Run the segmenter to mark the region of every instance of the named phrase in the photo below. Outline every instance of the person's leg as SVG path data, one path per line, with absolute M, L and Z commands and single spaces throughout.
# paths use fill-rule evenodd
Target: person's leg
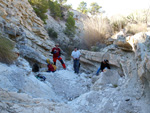
M 52 72 L 49 70 L 47 71 L 45 72 Z
M 98 75 L 100 71 L 101 68 L 99 67 L 96 73 L 96 75 Z
M 76 72 L 79 73 L 79 60 L 76 60 Z
M 66 66 L 61 57 L 58 58 L 58 59 L 61 63 L 64 69 L 66 69 Z
M 56 62 L 57 58 L 53 58 L 54 65 L 56 65 Z
M 76 70 L 76 61 L 75 59 L 73 64 L 74 70 L 74 72 L 77 73 Z

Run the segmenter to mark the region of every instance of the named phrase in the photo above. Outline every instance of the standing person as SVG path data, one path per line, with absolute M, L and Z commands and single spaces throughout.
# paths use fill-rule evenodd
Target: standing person
M 72 51 L 71 57 L 72 57 L 74 62 L 73 66 L 74 68 L 74 72 L 78 74 L 79 73 L 79 69 L 80 63 L 79 62 L 81 54 L 79 50 L 78 51 L 76 46 L 74 49 L 74 51 Z
M 110 69 L 109 61 L 106 59 L 105 60 L 101 62 L 101 65 L 98 69 L 96 73 L 97 76 L 101 70 L 102 73 L 103 71 L 104 73 L 105 69 Z
M 57 43 L 56 43 L 54 48 L 53 48 L 51 52 L 53 55 L 53 59 L 54 65 L 56 65 L 56 61 L 59 60 L 61 63 L 64 69 L 66 69 L 66 65 L 65 64 L 60 56 L 61 56 L 61 51 L 59 47 L 58 48 L 59 44 Z

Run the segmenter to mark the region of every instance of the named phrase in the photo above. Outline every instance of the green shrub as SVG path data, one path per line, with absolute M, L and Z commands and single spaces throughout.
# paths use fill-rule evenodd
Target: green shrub
M 91 48 L 92 49 L 90 50 L 95 52 L 99 51 L 99 47 L 95 46 L 92 46 Z
M 12 51 L 14 47 L 14 44 L 8 39 L 4 38 L 0 33 L 0 62 L 8 64 L 11 64 L 13 61 L 13 59 L 14 61 L 16 56 L 15 53 L 13 52 Z
M 55 19 L 60 18 L 61 20 L 62 14 L 60 4 L 59 5 L 57 1 L 53 2 L 54 1 L 49 0 L 49 8 L 51 12 L 51 16 L 55 18 Z
M 116 88 L 119 86 L 117 84 L 113 84 L 113 87 Z
M 74 37 L 76 28 L 75 23 L 75 19 L 73 17 L 74 14 L 71 12 L 69 12 L 68 15 L 67 21 L 65 25 L 66 25 L 66 27 L 64 31 L 65 34 L 70 37 Z
M 48 28 L 48 30 L 47 30 L 50 37 L 54 38 L 58 38 L 57 32 L 55 32 L 52 28 Z
M 60 48 L 66 53 L 65 57 L 66 55 L 65 59 L 67 60 L 71 60 L 71 54 L 74 49 L 74 46 L 70 45 L 60 45 Z
M 67 9 L 67 10 L 72 9 L 72 5 L 63 5 L 63 7 Z

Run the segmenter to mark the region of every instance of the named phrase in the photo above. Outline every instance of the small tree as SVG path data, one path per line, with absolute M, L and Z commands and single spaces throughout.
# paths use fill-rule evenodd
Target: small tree
M 87 12 L 87 3 L 83 1 L 81 2 L 80 3 L 77 9 L 78 11 L 83 13 L 84 14 L 88 13 Z
M 91 14 L 92 15 L 97 15 L 95 14 L 100 13 L 99 9 L 103 7 L 99 6 L 96 2 L 94 2 L 90 4 L 91 8 L 90 7 L 89 11 Z
M 65 25 L 66 25 L 66 28 L 64 32 L 67 36 L 71 36 L 74 37 L 76 25 L 75 27 L 75 21 L 73 17 L 74 14 L 71 12 L 69 12 L 68 15 L 67 21 Z
M 49 0 L 49 7 L 51 12 L 52 18 L 53 16 L 56 20 L 57 16 L 59 18 L 61 18 L 61 10 L 60 6 L 57 1 L 53 2 L 54 1 Z

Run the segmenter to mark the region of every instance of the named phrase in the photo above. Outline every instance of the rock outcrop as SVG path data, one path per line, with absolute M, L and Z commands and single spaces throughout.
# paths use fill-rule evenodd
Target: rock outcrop
M 1 14 L 0 19 L 0 25 L 1 31 L 3 34 L 7 34 L 10 38 L 16 42 L 16 48 L 19 49 L 20 53 L 20 55 L 31 61 L 37 62 L 40 63 L 44 61 L 45 57 L 49 55 L 49 49 L 50 51 L 53 46 L 54 48 L 54 43 L 49 37 L 46 30 L 44 28 L 43 21 L 39 18 L 38 18 L 34 12 L 32 7 L 31 6 L 28 2 L 28 0 L 20 0 L 22 1 L 14 0 L 4 0 L 0 1 L 0 10 Z
M 50 113 L 50 111 L 54 113 L 74 113 L 72 109 L 70 108 L 65 104 L 50 102 L 47 100 L 42 99 L 40 98 L 36 98 L 36 99 L 31 97 L 31 96 L 28 95 L 23 93 L 9 92 L 8 92 L 4 90 L 0 89 L 0 112 L 3 113 Z
M 96 69 L 98 69 L 98 65 L 95 63 L 104 60 L 102 59 L 107 59 L 111 62 L 110 63 L 112 69 L 110 70 L 117 69 L 121 71 L 115 71 L 116 75 L 112 72 L 108 75 L 111 77 L 107 77 L 109 72 L 100 74 L 100 77 L 93 78 L 94 80 L 94 84 L 92 88 L 94 91 L 84 95 L 76 100 L 74 100 L 75 104 L 79 105 L 76 109 L 82 110 L 80 112 L 89 112 L 88 110 L 84 111 L 82 108 L 85 105 L 94 107 L 92 111 L 99 111 L 101 113 L 106 112 L 123 113 L 130 112 L 137 113 L 135 112 L 141 113 L 145 113 L 149 111 L 149 108 L 145 108 L 148 107 L 150 103 L 144 104 L 142 103 L 146 103 L 149 99 L 150 95 L 149 94 L 150 85 L 149 72 L 149 60 L 150 53 L 149 49 L 150 41 L 150 34 L 148 33 L 140 33 L 133 36 L 128 37 L 124 37 L 124 41 L 127 41 L 121 44 L 120 46 L 121 42 L 119 45 L 111 45 L 107 47 L 99 52 L 81 51 L 82 55 L 83 55 L 81 61 L 86 68 L 87 64 L 91 66 L 89 69 L 93 66 L 93 69 L 96 73 Z M 123 50 L 125 49 L 121 47 L 129 48 L 124 46 L 125 43 L 128 43 L 130 49 L 130 51 L 132 47 L 132 52 L 125 51 Z M 118 42 L 118 41 L 117 37 L 114 41 L 114 42 Z M 97 95 L 94 100 L 93 95 Z M 118 73 L 120 76 L 124 75 L 123 76 L 118 78 Z M 112 90 L 112 89 L 116 87 L 116 90 Z M 107 107 L 108 108 L 109 105 L 109 109 L 104 109 Z M 112 80 L 111 76 L 112 77 L 115 76 Z M 110 90 L 107 89 L 109 86 Z M 84 62 L 85 62 L 86 60 L 86 66 Z M 117 43 L 112 43 L 115 44 L 119 44 Z M 80 104 L 78 103 L 82 103 L 82 105 Z M 102 103 L 102 105 L 98 104 Z M 130 108 L 128 107 L 126 106 L 130 106 Z

